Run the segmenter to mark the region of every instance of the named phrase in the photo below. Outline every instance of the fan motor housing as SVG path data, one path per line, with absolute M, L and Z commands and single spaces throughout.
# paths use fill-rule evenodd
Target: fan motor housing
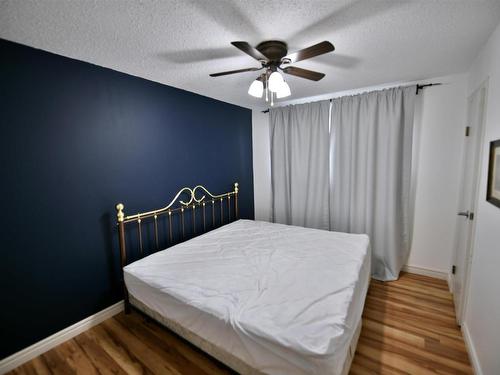
M 287 55 L 287 44 L 281 41 L 272 40 L 270 41 L 265 41 L 257 45 L 256 49 L 269 59 L 271 61 L 276 62 L 280 62 L 283 57 Z

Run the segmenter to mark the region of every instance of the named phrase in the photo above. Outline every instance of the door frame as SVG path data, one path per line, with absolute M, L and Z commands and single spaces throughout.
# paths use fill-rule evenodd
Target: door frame
M 488 98 L 489 78 L 487 78 L 467 96 L 467 121 L 469 121 L 469 117 L 470 110 L 469 105 L 471 97 L 481 90 L 484 90 L 482 114 L 482 122 L 478 125 L 479 131 L 476 147 L 474 151 L 477 155 L 476 166 L 478 172 L 475 183 L 475 193 L 472 199 L 475 217 L 471 224 L 469 246 L 466 247 L 466 260 L 465 269 L 463 274 L 462 293 L 462 297 L 460 303 L 460 314 L 456 310 L 456 319 L 458 324 L 461 325 L 464 319 L 466 313 L 469 297 L 470 275 L 472 259 L 474 254 L 478 204 L 481 193 L 480 188 L 480 182 L 483 174 L 482 167 L 484 148 L 484 140 Z M 455 244 L 453 252 L 452 264 L 456 262 L 457 250 L 456 242 L 459 234 L 455 232 Z M 450 288 L 453 294 L 455 276 L 451 273 L 451 279 Z M 465 152 L 462 161 L 462 171 L 465 163 Z M 460 202 L 457 201 L 457 209 Z M 467 122 L 466 126 L 470 126 Z

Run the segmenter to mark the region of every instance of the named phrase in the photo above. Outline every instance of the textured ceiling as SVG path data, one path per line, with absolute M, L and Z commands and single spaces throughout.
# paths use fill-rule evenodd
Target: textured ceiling
M 268 39 L 278 39 L 288 42 L 290 52 L 324 40 L 330 40 L 337 49 L 333 53 L 294 65 L 326 73 L 323 81 L 315 82 L 287 76 L 292 92 L 292 99 L 369 86 L 386 82 L 409 81 L 465 71 L 500 19 L 500 1 L 452 0 L 391 1 L 379 0 L 338 1 L 290 0 L 213 0 L 109 1 L 0 0 L 0 37 L 6 39 L 142 77 L 249 108 L 264 108 L 262 101 L 247 95 L 248 85 L 258 75 L 254 72 L 216 78 L 208 77 L 209 73 L 260 65 L 229 44 L 233 40 L 244 40 L 253 45 Z

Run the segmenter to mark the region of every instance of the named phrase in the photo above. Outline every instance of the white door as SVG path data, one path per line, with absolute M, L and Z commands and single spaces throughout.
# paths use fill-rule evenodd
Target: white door
M 483 87 L 474 92 L 468 99 L 468 115 L 467 127 L 465 131 L 465 137 L 459 200 L 458 202 L 454 258 L 452 272 L 452 288 L 454 299 L 458 324 L 461 324 L 466 301 L 466 294 L 470 261 L 472 257 L 472 250 L 475 219 L 474 215 L 476 206 L 478 181 L 480 177 L 480 162 L 483 126 L 483 118 L 486 89 Z

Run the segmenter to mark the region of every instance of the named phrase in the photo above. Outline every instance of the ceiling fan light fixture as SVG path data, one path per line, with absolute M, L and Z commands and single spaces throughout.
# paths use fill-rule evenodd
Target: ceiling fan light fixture
M 289 86 L 284 80 L 276 93 L 276 97 L 279 99 L 287 97 L 291 95 L 291 91 Z
M 269 77 L 268 82 L 268 84 L 269 90 L 273 92 L 278 92 L 282 86 L 284 82 L 283 78 L 279 72 L 275 71 L 274 72 L 273 71 Z
M 263 82 L 259 80 L 254 80 L 251 84 L 248 90 L 248 94 L 252 96 L 257 98 L 261 98 L 263 94 L 264 89 Z
M 260 67 L 252 67 L 221 72 L 209 74 L 212 77 L 217 77 L 247 72 L 253 72 L 265 70 L 250 86 L 248 90 L 248 94 L 257 98 L 262 98 L 272 106 L 275 102 L 275 99 L 279 99 L 288 97 L 292 94 L 289 85 L 285 82 L 281 72 L 288 75 L 294 76 L 312 81 L 320 81 L 326 74 L 289 65 L 331 52 L 335 50 L 333 44 L 327 41 L 324 41 L 292 53 L 289 53 L 287 44 L 282 41 L 272 40 L 268 40 L 260 43 L 255 47 L 244 41 L 237 41 L 231 42 L 232 45 L 259 62 Z

